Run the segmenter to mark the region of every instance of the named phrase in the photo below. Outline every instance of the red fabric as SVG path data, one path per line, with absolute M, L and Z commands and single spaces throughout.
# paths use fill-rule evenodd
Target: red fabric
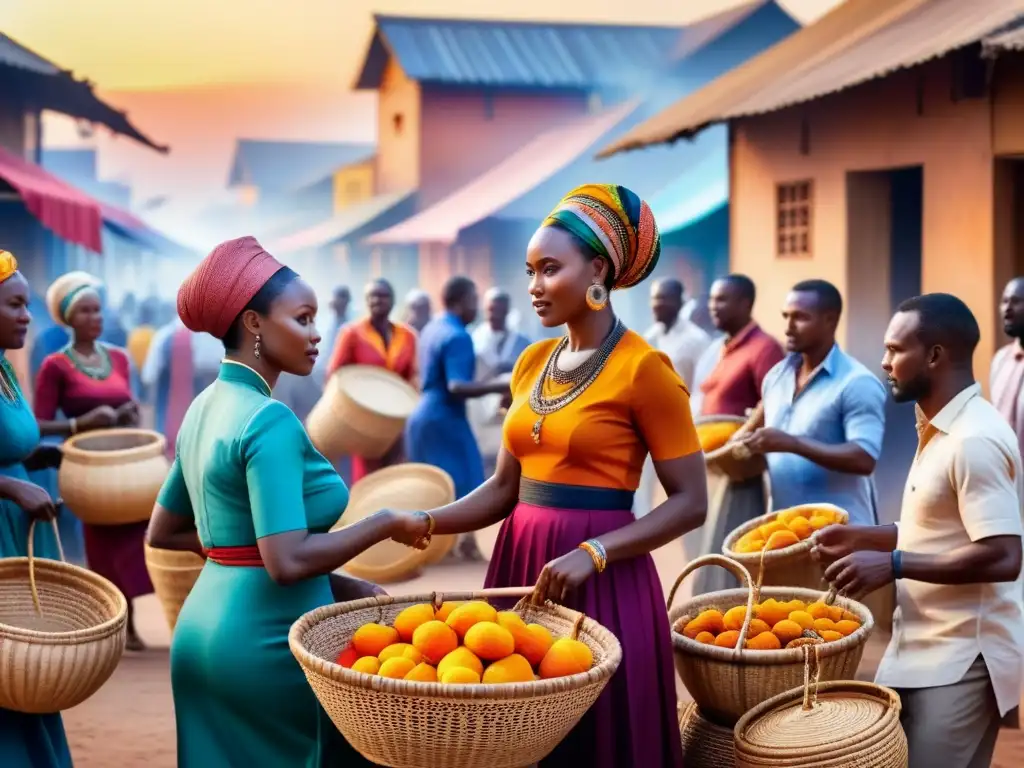
M 246 236 L 224 242 L 214 248 L 180 287 L 177 298 L 178 313 L 186 327 L 195 332 L 205 332 L 222 339 L 230 328 L 232 323 L 253 297 L 283 265 L 267 252 L 253 236 Z
M 28 211 L 44 225 L 65 240 L 79 244 L 96 253 L 102 253 L 102 216 L 100 204 L 92 198 L 37 166 L 0 147 L 0 177 L 14 188 L 23 201 Z
M 108 347 L 112 369 L 111 373 L 106 379 L 96 380 L 79 371 L 63 351 L 54 353 L 45 358 L 36 377 L 33 405 L 36 418 L 42 421 L 54 420 L 59 409 L 67 418 L 79 418 L 100 405 L 106 405 L 116 408 L 131 400 L 130 366 L 127 354 L 121 349 Z
M 166 442 L 166 452 L 169 459 L 174 457 L 178 432 L 195 393 L 194 368 L 191 341 L 191 332 L 186 328 L 178 328 L 172 336 L 170 342 L 170 377 L 167 410 L 164 427 Z
M 720 361 L 701 386 L 703 397 L 701 409 L 702 415 L 729 415 L 744 416 L 747 410 L 755 407 L 761 399 L 761 391 L 763 380 L 768 371 L 785 357 L 781 345 L 753 322 L 724 345 Z
M 250 567 L 265 567 L 257 545 L 249 546 L 223 547 L 212 547 L 206 550 L 207 558 L 223 566 Z

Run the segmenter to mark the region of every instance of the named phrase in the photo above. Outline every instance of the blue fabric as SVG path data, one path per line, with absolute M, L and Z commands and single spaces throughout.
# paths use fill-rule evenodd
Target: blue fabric
M 801 363 L 800 355 L 792 354 L 771 369 L 763 381 L 763 399 L 765 410 L 765 426 L 832 445 L 855 443 L 877 460 L 881 452 L 884 429 L 886 393 L 882 384 L 866 367 L 835 346 L 794 399 L 797 371 Z M 850 512 L 850 523 L 873 524 L 877 523 L 877 502 L 873 475 L 863 476 L 830 471 L 800 456 L 784 453 L 771 453 L 766 456 L 771 483 L 772 507 L 776 510 L 800 504 L 823 502 L 837 505 Z
M 449 383 L 474 381 L 476 361 L 472 340 L 460 319 L 448 312 L 430 322 L 422 331 L 419 341 L 419 360 L 423 386 L 422 398 L 406 424 L 406 451 L 410 461 L 430 464 L 445 470 L 453 479 L 458 499 L 466 495 L 484 482 L 483 461 L 467 418 L 465 400 L 451 395 L 448 390 Z
M 33 381 L 37 375 L 46 357 L 61 350 L 68 342 L 70 338 L 69 332 L 64 326 L 52 324 L 37 334 L 33 342 L 30 354 L 30 370 Z

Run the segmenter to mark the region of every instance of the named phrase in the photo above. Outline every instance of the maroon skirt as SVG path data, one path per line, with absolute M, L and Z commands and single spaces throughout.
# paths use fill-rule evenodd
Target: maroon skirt
M 568 600 L 565 606 L 585 613 L 616 635 L 623 649 L 622 663 L 596 702 L 572 731 L 541 765 L 546 767 L 584 764 L 596 768 L 640 767 L 649 768 L 676 768 L 683 765 L 678 719 L 673 654 L 665 600 L 653 559 L 648 555 L 614 563 L 582 585 Z M 628 500 L 616 498 L 629 492 L 541 483 L 523 479 L 519 503 L 501 527 L 486 577 L 485 588 L 534 585 L 546 563 L 575 549 L 582 542 L 628 525 L 634 520 Z
M 144 544 L 148 521 L 120 525 L 95 525 L 83 524 L 84 547 L 88 566 L 93 571 L 111 581 L 129 600 L 153 592 L 153 587 L 145 563 Z

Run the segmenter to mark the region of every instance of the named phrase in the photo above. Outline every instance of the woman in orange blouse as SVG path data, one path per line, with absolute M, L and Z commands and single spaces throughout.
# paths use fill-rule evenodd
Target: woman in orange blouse
M 469 496 L 432 513 L 436 534 L 453 534 L 482 528 L 504 519 L 486 580 L 486 587 L 535 585 L 534 600 L 551 599 L 584 612 L 616 634 L 623 647 L 623 663 L 595 705 L 543 765 L 585 764 L 605 768 L 624 766 L 678 766 L 682 765 L 670 632 L 660 580 L 649 552 L 703 524 L 707 506 L 705 466 L 690 411 L 688 392 L 667 357 L 620 323 L 608 302 L 608 289 L 633 286 L 651 274 L 660 252 L 660 239 L 649 207 L 627 188 L 610 185 L 587 185 L 571 192 L 544 222 L 529 244 L 526 266 L 534 308 L 545 327 L 567 325 L 567 336 L 534 344 L 521 355 L 511 378 L 512 401 L 504 427 L 504 444 L 495 474 Z M 669 498 L 639 521 L 631 513 L 633 497 L 648 452 Z
M 376 279 L 366 287 L 365 293 L 368 315 L 365 319 L 351 323 L 341 330 L 327 368 L 327 377 L 346 365 L 371 365 L 388 369 L 415 385 L 417 376 L 416 359 L 416 333 L 403 324 L 391 322 L 389 317 L 394 305 L 394 291 L 389 282 L 383 279 Z M 401 461 L 403 452 L 400 438 L 390 452 L 380 459 L 370 459 L 358 456 L 352 456 L 352 484 L 375 470 Z

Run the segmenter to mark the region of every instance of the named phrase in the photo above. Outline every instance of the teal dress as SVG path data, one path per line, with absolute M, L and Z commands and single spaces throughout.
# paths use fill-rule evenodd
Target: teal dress
M 183 768 L 293 768 L 368 765 L 339 734 L 319 704 L 288 647 L 287 636 L 292 624 L 304 613 L 334 601 L 326 574 L 289 586 L 278 585 L 261 567 L 225 566 L 208 560 L 178 618 L 171 649 L 171 675 L 177 725 L 178 767 Z M 254 546 L 259 538 L 299 530 L 324 533 L 337 521 L 348 502 L 348 490 L 328 461 L 313 447 L 297 417 L 281 402 L 274 400 L 264 379 L 246 366 L 224 362 L 216 382 L 201 393 L 190 406 L 179 433 L 176 458 L 157 501 L 171 513 L 194 518 L 204 548 Z
M 70 767 L 72 763 L 60 713 L 33 716 L 0 708 L 0 765 L 4 768 L 33 768 Z M 28 481 L 28 474 L 22 463 L 40 442 L 40 434 L 35 417 L 18 388 L 16 398 L 12 401 L 0 396 L 0 475 Z M 11 501 L 0 500 L 0 558 L 27 556 L 29 516 Z M 51 526 L 36 526 L 34 551 L 41 557 L 59 559 L 59 553 Z M 13 370 L 0 352 L 0 373 L 17 387 Z

